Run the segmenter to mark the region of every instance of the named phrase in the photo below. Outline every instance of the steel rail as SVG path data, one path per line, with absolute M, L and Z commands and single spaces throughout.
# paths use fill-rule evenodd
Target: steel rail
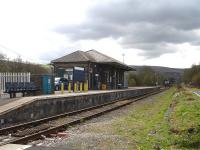
M 50 129 L 43 130 L 39 132 L 29 135 L 11 140 L 8 141 L 0 144 L 0 146 L 3 145 L 11 143 L 18 144 L 24 144 L 31 140 L 35 140 L 36 139 L 41 138 L 41 135 L 46 135 L 55 131 L 57 131 L 70 126 L 73 125 L 77 124 L 95 117 L 99 116 L 103 114 L 117 109 L 130 104 L 134 102 L 145 98 L 150 96 L 161 92 L 165 90 L 159 90 L 159 91 L 148 93 L 144 95 L 132 99 L 125 103 L 102 111 L 80 118 L 74 120 L 57 126 L 49 128 Z M 116 103 L 123 100 L 119 100 L 115 101 L 100 105 L 84 109 L 77 111 L 75 111 L 54 116 L 43 119 L 18 125 L 0 129 L 0 133 L 11 133 L 21 128 L 25 128 L 36 125 L 40 124 L 63 117 L 68 116 L 72 116 L 80 113 L 86 111 L 101 108 L 104 106 L 108 106 Z M 124 99 L 124 101 L 127 101 L 127 98 L 126 100 Z

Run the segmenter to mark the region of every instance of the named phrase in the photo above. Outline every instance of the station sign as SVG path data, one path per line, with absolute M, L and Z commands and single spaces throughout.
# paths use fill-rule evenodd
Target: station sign
M 77 70 L 84 71 L 84 68 L 80 67 L 74 67 L 74 70 Z

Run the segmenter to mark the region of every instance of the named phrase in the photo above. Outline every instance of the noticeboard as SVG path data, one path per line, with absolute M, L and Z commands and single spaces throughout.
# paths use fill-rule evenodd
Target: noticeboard
M 85 72 L 84 68 L 78 67 L 74 67 L 73 74 L 73 81 L 75 82 L 79 81 L 80 82 L 84 82 L 85 80 Z

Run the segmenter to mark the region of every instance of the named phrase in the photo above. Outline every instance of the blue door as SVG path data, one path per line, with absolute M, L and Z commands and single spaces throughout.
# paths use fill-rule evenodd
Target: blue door
M 43 75 L 42 79 L 43 77 L 42 82 L 43 80 L 43 85 L 42 88 L 43 86 L 42 92 L 43 90 L 43 94 L 51 94 L 52 92 L 52 86 L 51 85 L 52 81 L 50 80 L 52 80 L 51 75 Z

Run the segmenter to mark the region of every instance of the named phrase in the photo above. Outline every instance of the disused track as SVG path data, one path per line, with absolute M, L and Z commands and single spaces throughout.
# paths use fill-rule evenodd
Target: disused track
M 151 93 L 138 97 L 126 100 L 120 100 L 108 103 L 101 105 L 88 108 L 77 111 L 72 112 L 54 116 L 30 122 L 4 128 L 0 129 L 0 146 L 3 145 L 10 143 L 13 143 L 18 144 L 16 143 L 24 144 L 35 139 L 41 138 L 41 135 L 47 135 L 58 131 L 63 130 L 72 125 L 74 125 L 90 119 L 119 108 L 130 104 L 134 102 L 158 93 L 164 91 L 162 90 L 159 91 Z

